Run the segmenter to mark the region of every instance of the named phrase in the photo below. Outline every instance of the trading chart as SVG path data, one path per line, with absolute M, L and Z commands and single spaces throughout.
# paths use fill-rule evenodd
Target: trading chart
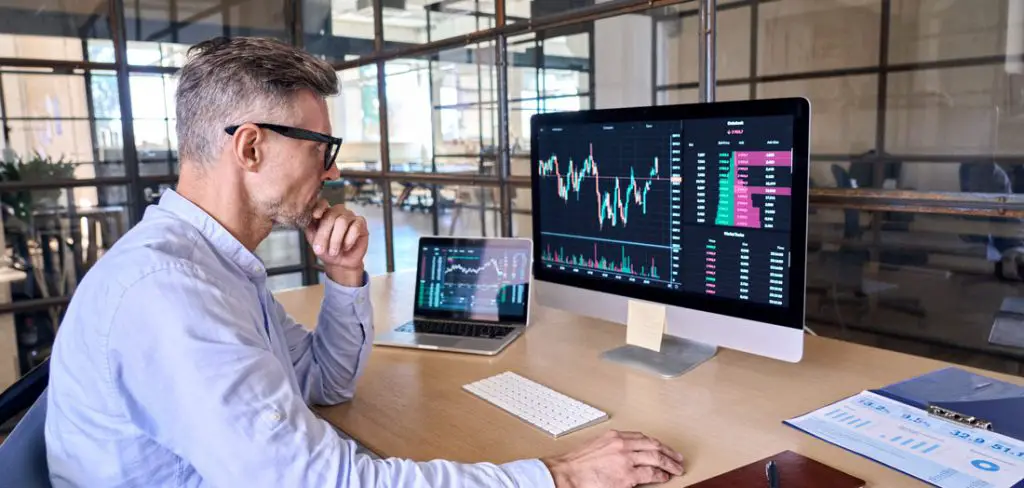
M 543 190 L 542 195 L 545 221 L 557 223 L 557 229 L 542 229 L 545 246 L 542 259 L 568 267 L 599 272 L 600 276 L 654 283 L 672 284 L 676 275 L 673 248 L 679 246 L 679 236 L 675 235 L 681 221 L 681 129 L 680 122 L 595 124 L 562 130 L 556 129 L 540 136 L 545 159 L 537 162 Z
M 781 306 L 788 305 L 793 171 L 793 120 L 788 117 L 752 117 L 739 119 L 694 119 L 690 120 L 566 125 L 540 128 L 536 142 L 539 156 L 534 173 L 539 177 L 541 261 L 547 268 L 564 272 Z
M 525 307 L 529 269 L 529 255 L 524 251 L 466 246 L 462 247 L 428 247 L 423 249 L 421 256 L 419 308 L 438 310 L 471 310 L 482 313 L 506 313 Z

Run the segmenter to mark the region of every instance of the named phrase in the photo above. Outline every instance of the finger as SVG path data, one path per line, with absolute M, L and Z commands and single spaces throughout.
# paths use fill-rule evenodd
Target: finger
M 660 452 L 676 460 L 677 462 L 682 463 L 684 460 L 684 456 L 680 453 L 669 447 L 663 444 L 661 444 L 660 448 Z
M 341 216 L 337 216 L 334 212 L 328 212 L 321 221 L 316 233 L 313 243 L 314 252 L 318 255 L 322 255 L 327 252 L 331 235 L 334 229 L 339 223 L 344 226 L 347 226 L 347 222 Z
M 347 232 L 350 232 L 351 224 L 339 217 L 335 222 L 333 229 L 330 235 L 329 244 L 329 254 L 332 256 L 336 256 L 340 253 L 345 236 Z
M 657 440 L 649 437 L 645 437 L 641 439 L 631 440 L 624 441 L 624 449 L 631 451 L 658 451 L 678 462 L 682 462 L 684 458 L 681 454 Z
M 636 485 L 642 485 L 660 483 L 666 483 L 670 478 L 670 474 L 656 467 L 644 466 L 634 468 L 633 475 L 633 480 Z
M 621 432 L 614 430 L 609 430 L 605 432 L 604 432 L 600 438 L 597 440 L 606 439 L 611 439 L 618 438 L 621 434 Z
M 345 234 L 344 249 L 346 252 L 352 250 L 358 243 L 362 237 L 368 234 L 367 225 L 365 219 L 361 217 L 357 217 L 349 227 L 347 233 Z
M 622 447 L 624 451 L 657 451 L 660 447 L 660 442 L 653 439 L 648 438 L 644 438 L 624 440 Z
M 635 466 L 649 466 L 658 468 L 673 475 L 677 476 L 683 474 L 683 466 L 675 460 L 659 451 L 639 451 L 632 453 L 629 457 Z
M 330 204 L 326 199 L 320 198 L 316 203 L 311 213 L 312 218 L 309 224 L 304 230 L 305 236 L 307 241 L 311 246 L 315 242 L 317 233 L 320 228 L 322 223 L 321 220 L 330 208 Z
M 326 212 L 331 206 L 329 202 L 324 198 L 320 198 L 315 205 L 312 213 L 312 217 L 317 220 L 321 219 Z

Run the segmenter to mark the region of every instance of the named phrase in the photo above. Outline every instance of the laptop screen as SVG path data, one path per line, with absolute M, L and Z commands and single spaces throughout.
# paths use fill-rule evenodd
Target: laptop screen
M 531 266 L 531 242 L 526 239 L 484 239 L 431 237 L 420 239 L 415 300 L 415 313 L 417 317 L 526 324 Z

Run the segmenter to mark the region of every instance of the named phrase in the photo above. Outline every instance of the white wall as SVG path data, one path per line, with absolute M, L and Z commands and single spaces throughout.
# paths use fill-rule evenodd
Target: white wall
M 650 105 L 652 80 L 651 53 L 653 47 L 649 33 L 653 26 L 652 17 L 640 15 L 624 15 L 595 22 L 594 35 L 595 54 L 594 65 L 596 108 L 611 108 Z

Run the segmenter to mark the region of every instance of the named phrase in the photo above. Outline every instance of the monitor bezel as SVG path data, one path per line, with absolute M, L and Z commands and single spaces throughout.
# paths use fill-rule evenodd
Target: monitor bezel
M 680 290 L 670 290 L 639 284 L 604 279 L 547 269 L 541 259 L 543 243 L 538 233 L 541 227 L 541 194 L 538 187 L 539 144 L 531 143 L 531 186 L 533 242 L 533 279 L 722 315 L 752 320 L 790 328 L 803 328 L 805 323 L 805 304 L 809 153 L 810 102 L 804 98 L 787 98 L 762 100 L 644 107 L 538 114 L 531 117 L 531 141 L 538 141 L 539 128 L 577 124 L 679 120 L 713 118 L 774 116 L 792 116 L 794 120 L 793 149 L 792 229 L 790 237 L 791 256 L 789 302 L 787 306 L 778 306 L 748 302 Z
M 485 248 L 489 247 L 506 248 L 524 252 L 530 260 L 529 269 L 533 270 L 532 241 L 526 238 L 485 238 L 428 236 L 419 238 L 417 250 L 416 283 L 413 303 L 414 317 L 425 319 L 465 321 L 521 325 L 527 323 L 529 319 L 532 277 L 528 277 L 524 291 L 524 312 L 522 316 L 497 316 L 490 314 L 429 309 L 419 307 L 419 297 L 424 247 L 436 246 L 441 247 L 476 247 Z

